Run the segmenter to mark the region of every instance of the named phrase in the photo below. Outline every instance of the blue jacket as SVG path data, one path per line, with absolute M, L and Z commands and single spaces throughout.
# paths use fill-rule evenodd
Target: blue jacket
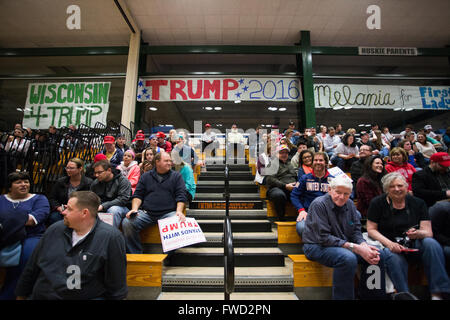
M 141 209 L 152 215 L 159 216 L 176 210 L 177 202 L 187 202 L 185 183 L 181 174 L 178 172 L 171 170 L 163 176 L 163 179 L 160 183 L 156 171 L 156 167 L 142 175 L 138 183 L 132 198 L 138 198 L 142 200 Z
M 123 156 L 124 154 L 122 150 L 116 147 L 116 151 L 112 157 L 109 161 L 113 168 L 116 168 L 123 160 Z M 102 153 L 106 155 L 106 150 L 104 149 Z
M 333 176 L 327 171 L 324 177 L 320 178 L 316 177 L 313 172 L 302 176 L 299 180 L 297 187 L 293 189 L 290 195 L 291 201 L 294 206 L 297 210 L 303 209 L 308 210 L 309 206 L 314 199 L 327 193 L 329 188 L 328 183 L 328 178 Z

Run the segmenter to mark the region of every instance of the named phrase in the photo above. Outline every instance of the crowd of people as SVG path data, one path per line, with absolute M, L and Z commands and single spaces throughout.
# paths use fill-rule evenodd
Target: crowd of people
M 386 126 L 381 130 L 374 124 L 370 131 L 362 131 L 357 138 L 356 129 L 350 128 L 344 133 L 341 126 L 329 127 L 321 126 L 317 135 L 315 128 L 307 128 L 302 135 L 292 123 L 283 135 L 267 135 L 267 143 L 272 142 L 271 147 L 258 157 L 255 181 L 267 186 L 267 198 L 273 202 L 278 219 L 282 221 L 290 218 L 285 217 L 286 205 L 290 202 L 297 211 L 296 229 L 302 240 L 304 252 L 307 258 L 333 268 L 333 299 L 354 299 L 353 279 L 358 262 L 365 268 L 377 264 L 381 273 L 383 286 L 389 281 L 397 292 L 409 292 L 408 281 L 408 261 L 422 262 L 429 284 L 429 288 L 432 299 L 449 299 L 450 283 L 448 276 L 450 260 L 450 161 L 448 137 L 449 129 L 442 135 L 435 134 L 429 124 L 416 133 L 409 124 L 401 134 L 391 134 Z M 333 166 L 341 170 L 327 171 Z M 371 291 L 372 297 L 381 294 Z
M 357 133 L 353 127 L 344 132 L 341 125 L 330 127 L 308 128 L 301 134 L 290 121 L 288 128 L 281 133 L 277 130 L 262 134 L 257 127 L 255 143 L 249 144 L 250 156 L 256 158 L 256 182 L 267 187 L 267 198 L 272 201 L 279 220 L 285 220 L 286 204 L 290 201 L 297 211 L 297 232 L 303 239 L 305 256 L 335 269 L 333 280 L 333 299 L 353 299 L 353 279 L 358 261 L 366 266 L 377 265 L 389 278 L 397 291 L 408 292 L 407 269 L 409 259 L 422 259 L 429 282 L 430 293 L 434 299 L 446 298 L 450 291 L 450 283 L 445 268 L 450 262 L 450 157 L 448 153 L 450 128 L 442 135 L 434 133 L 429 125 L 415 133 L 409 124 L 401 134 L 390 134 L 389 128 L 373 125 L 370 131 Z M 159 132 L 147 136 L 140 129 L 128 146 L 123 134 L 103 136 L 103 148 L 89 164 L 74 156 L 65 163 L 65 174 L 55 182 L 48 195 L 30 193 L 31 177 L 25 172 L 14 171 L 7 176 L 7 193 L 0 197 L 0 246 L 2 263 L 6 260 L 7 272 L 0 299 L 26 298 L 43 299 L 123 299 L 126 295 L 124 253 L 142 253 L 139 231 L 165 217 L 176 216 L 184 222 L 184 210 L 195 197 L 196 185 L 194 177 L 195 168 L 204 165 L 185 133 L 172 130 L 167 134 Z M 36 134 L 35 140 L 24 139 L 23 129 L 17 126 L 9 137 L 0 143 L 1 152 L 35 150 L 40 140 L 49 141 L 50 132 Z M 201 139 L 201 150 L 214 158 L 220 145 L 210 125 L 206 124 Z M 225 144 L 227 157 L 246 147 L 246 140 L 234 124 Z M 63 266 L 58 263 L 52 265 L 51 261 L 69 253 L 72 258 Z M 102 213 L 111 214 L 113 222 L 110 226 L 97 217 Z M 75 279 L 72 288 L 60 283 L 73 273 Z M 83 273 L 83 286 L 76 281 L 77 272 Z M 343 175 L 329 172 L 331 167 L 339 168 Z M 363 222 L 367 222 L 367 236 L 362 233 Z M 107 243 L 107 248 L 96 248 L 100 242 Z

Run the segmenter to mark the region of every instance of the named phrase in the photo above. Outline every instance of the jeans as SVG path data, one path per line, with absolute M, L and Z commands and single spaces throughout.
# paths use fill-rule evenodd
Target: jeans
M 278 218 L 284 218 L 285 214 L 285 206 L 288 201 L 290 201 L 290 191 L 282 189 L 277 187 L 273 187 L 267 191 L 267 198 L 274 203 L 275 208 Z
M 34 236 L 24 239 L 22 242 L 22 250 L 19 264 L 18 266 L 6 268 L 6 273 L 5 280 L 3 286 L 0 291 L 0 300 L 15 300 L 15 290 L 20 277 L 30 257 L 41 238 L 41 236 Z
M 113 215 L 113 225 L 115 228 L 119 228 L 122 221 L 125 217 L 129 210 L 127 207 L 116 206 L 112 206 L 105 211 L 108 213 L 112 213 Z
M 450 293 L 450 282 L 445 267 L 445 262 L 444 253 L 440 244 L 433 238 L 424 238 L 415 241 L 415 248 L 419 249 L 419 253 L 402 253 L 398 254 L 392 252 L 386 248 L 382 249 L 385 255 L 386 261 L 385 261 L 387 272 L 398 292 L 409 292 L 408 281 L 408 260 L 416 259 L 420 258 L 424 267 L 425 272 L 429 285 L 430 293 L 438 293 L 445 292 Z
M 139 254 L 143 253 L 142 245 L 140 239 L 140 231 L 150 225 L 157 224 L 158 220 L 170 217 L 175 215 L 177 211 L 173 211 L 163 215 L 159 216 L 150 215 L 146 211 L 142 210 L 138 210 L 138 214 L 134 217 L 129 219 L 127 218 L 123 219 L 122 224 L 122 228 L 125 239 L 126 245 L 126 253 Z
M 309 260 L 316 261 L 323 265 L 333 268 L 333 274 L 332 297 L 335 300 L 352 300 L 355 298 L 354 291 L 354 279 L 359 262 L 362 267 L 361 273 L 365 272 L 369 264 L 360 256 L 347 249 L 340 247 L 326 247 L 316 244 L 304 244 L 304 253 Z M 377 266 L 379 267 L 380 283 L 379 281 L 380 290 L 384 290 L 385 286 L 384 257 L 380 250 L 380 260 Z M 364 284 L 360 284 L 361 289 Z
M 301 221 L 297 221 L 296 224 L 296 230 L 299 236 L 301 237 L 304 230 L 305 229 L 306 219 L 305 219 Z

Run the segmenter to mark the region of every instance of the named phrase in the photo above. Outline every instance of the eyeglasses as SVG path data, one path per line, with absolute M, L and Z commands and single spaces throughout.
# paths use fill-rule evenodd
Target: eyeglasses
M 312 156 L 303 156 L 302 159 L 305 159 L 312 158 Z
M 73 170 L 77 169 L 77 167 L 65 167 L 66 170 Z
M 104 170 L 102 171 L 96 171 L 95 170 L 94 175 L 97 176 L 103 173 L 104 172 L 106 171 Z

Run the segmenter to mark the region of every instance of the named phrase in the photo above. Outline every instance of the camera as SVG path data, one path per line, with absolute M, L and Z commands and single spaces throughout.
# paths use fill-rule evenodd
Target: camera
M 402 237 L 395 237 L 395 241 L 399 244 L 407 248 L 409 248 L 413 247 L 413 242 L 408 236 L 404 236 Z

